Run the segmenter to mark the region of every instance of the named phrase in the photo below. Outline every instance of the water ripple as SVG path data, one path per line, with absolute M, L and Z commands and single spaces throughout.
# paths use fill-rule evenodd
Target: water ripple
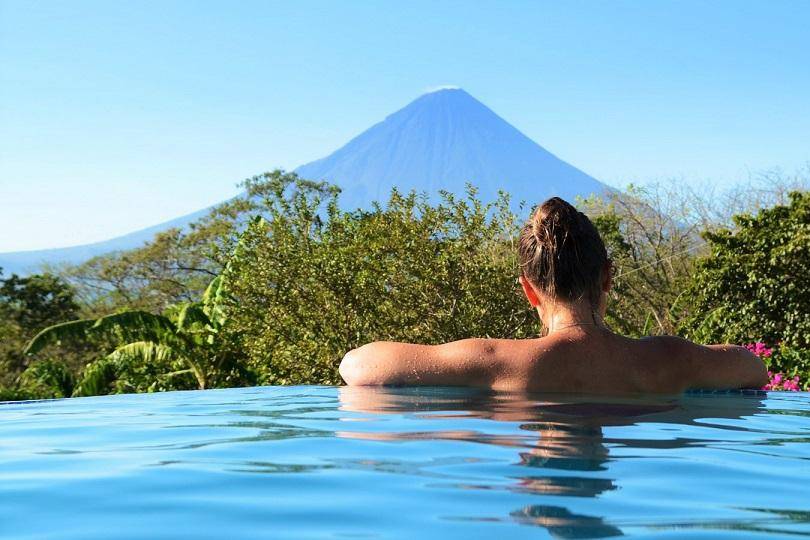
M 409 538 L 427 536 L 468 539 L 491 536 L 535 538 L 539 531 L 556 538 L 594 538 L 627 535 L 671 537 L 692 536 L 792 538 L 810 535 L 810 395 L 803 393 L 693 394 L 678 397 L 605 398 L 593 396 L 496 394 L 455 388 L 387 389 L 312 387 L 272 387 L 0 404 L 0 537 L 76 539 L 113 538 Z

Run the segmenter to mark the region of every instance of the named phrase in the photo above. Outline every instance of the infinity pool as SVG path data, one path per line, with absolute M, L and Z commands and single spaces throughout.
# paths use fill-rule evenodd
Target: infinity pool
M 546 395 L 510 396 L 455 389 L 366 389 L 322 387 L 270 387 L 0 404 L 0 535 L 4 538 L 224 538 L 575 538 L 606 537 L 624 535 L 701 538 L 810 536 L 810 393 L 774 393 L 755 395 L 689 395 L 678 398 L 614 398 Z

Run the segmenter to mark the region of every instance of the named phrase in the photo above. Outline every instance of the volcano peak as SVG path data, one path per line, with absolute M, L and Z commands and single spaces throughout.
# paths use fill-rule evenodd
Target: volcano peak
M 367 207 L 374 201 L 386 201 L 391 190 L 426 192 L 434 198 L 440 189 L 463 194 L 467 182 L 475 185 L 484 201 L 495 200 L 500 189 L 509 192 L 516 204 L 523 200 L 531 206 L 553 195 L 572 200 L 577 196 L 604 192 L 607 188 L 604 184 L 555 156 L 523 134 L 463 89 L 456 87 L 443 87 L 424 94 L 359 135 L 327 157 L 299 167 L 296 172 L 306 179 L 330 181 L 343 189 L 343 205 L 348 208 Z

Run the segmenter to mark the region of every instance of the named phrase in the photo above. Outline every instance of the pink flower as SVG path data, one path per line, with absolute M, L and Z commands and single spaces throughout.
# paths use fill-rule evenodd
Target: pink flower
M 768 371 L 769 382 L 762 388 L 763 390 L 784 391 L 800 391 L 800 380 L 799 376 L 795 376 L 791 379 L 786 378 L 783 373 L 775 373 Z
M 789 391 L 799 391 L 799 377 L 795 376 L 793 379 L 787 380 L 783 383 L 783 389 Z
M 772 355 L 773 349 L 766 346 L 764 342 L 758 341 L 758 342 L 751 344 L 744 345 L 749 351 L 758 356 L 767 358 Z

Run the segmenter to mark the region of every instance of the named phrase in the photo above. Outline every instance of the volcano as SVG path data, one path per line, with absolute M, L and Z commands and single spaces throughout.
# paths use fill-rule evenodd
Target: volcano
M 330 155 L 295 169 L 299 175 L 310 180 L 326 180 L 343 188 L 342 198 L 346 207 L 367 207 L 374 201 L 385 201 L 394 186 L 401 191 L 414 190 L 434 195 L 441 189 L 458 194 L 463 193 L 467 183 L 474 184 L 483 200 L 493 200 L 500 189 L 509 192 L 514 202 L 524 201 L 531 206 L 554 195 L 572 200 L 577 197 L 607 191 L 607 186 L 573 166 L 561 160 L 529 138 L 462 89 L 442 89 L 422 96 L 359 135 Z
M 341 204 L 346 209 L 369 208 L 373 201 L 385 202 L 394 187 L 403 192 L 413 190 L 426 193 L 435 200 L 440 189 L 463 195 L 468 182 L 475 186 L 481 199 L 492 202 L 501 189 L 511 194 L 514 208 L 523 200 L 529 207 L 553 195 L 568 199 L 608 191 L 608 187 L 582 171 L 558 158 L 522 133 L 464 90 L 455 88 L 447 88 L 425 94 L 360 134 L 328 156 L 299 167 L 295 170 L 302 178 L 328 181 L 342 187 Z M 80 263 L 94 256 L 140 247 L 157 233 L 175 227 L 182 228 L 206 214 L 207 208 L 167 222 L 102 242 L 71 247 L 0 254 L 0 265 L 5 275 L 35 271 L 40 264 Z

